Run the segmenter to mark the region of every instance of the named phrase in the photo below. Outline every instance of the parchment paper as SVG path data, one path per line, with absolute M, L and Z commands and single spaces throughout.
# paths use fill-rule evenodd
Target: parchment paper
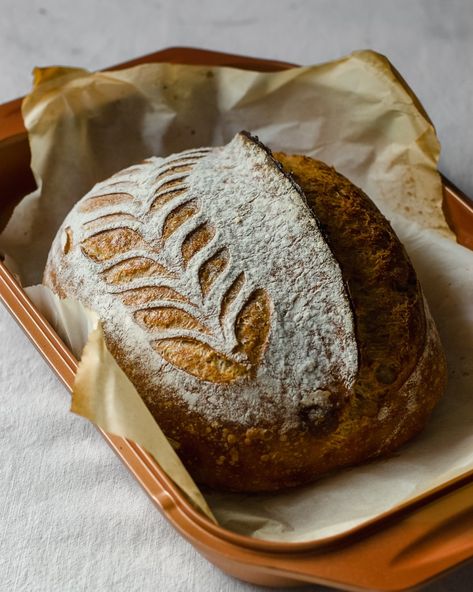
M 26 283 L 39 282 L 52 237 L 70 207 L 97 181 L 151 154 L 164 155 L 190 147 L 224 144 L 241 128 L 256 134 L 273 149 L 316 156 L 335 166 L 363 188 L 375 201 L 392 222 L 412 258 L 438 326 L 447 354 L 450 371 L 448 390 L 424 433 L 393 457 L 340 472 L 304 488 L 269 496 L 241 496 L 206 492 L 206 498 L 220 523 L 232 530 L 262 538 L 287 541 L 311 540 L 343 532 L 473 467 L 473 399 L 470 386 L 473 369 L 472 253 L 454 243 L 441 213 L 441 184 L 436 168 L 440 148 L 433 127 L 413 95 L 397 77 L 386 59 L 372 52 L 358 52 L 337 62 L 273 74 L 264 74 L 221 68 L 162 65 L 146 65 L 123 71 L 92 74 L 85 71 L 54 68 L 36 71 L 36 88 L 24 102 L 23 111 L 32 150 L 32 167 L 40 189 L 18 205 L 0 243 L 15 260 Z M 89 382 L 86 389 L 89 398 L 103 398 L 104 393 Z M 98 359 L 101 343 L 87 345 Z M 121 433 L 140 428 L 123 422 Z
M 57 330 L 59 335 L 77 359 L 81 359 L 76 375 L 72 398 L 71 411 L 92 421 L 109 433 L 125 437 L 139 444 L 153 456 L 186 494 L 192 503 L 215 523 L 216 520 L 197 486 L 182 464 L 179 458 L 135 389 L 106 347 L 102 327 L 98 316 L 83 306 L 80 302 L 70 299 L 60 300 L 47 286 L 37 285 L 26 288 L 26 292 L 35 305 Z

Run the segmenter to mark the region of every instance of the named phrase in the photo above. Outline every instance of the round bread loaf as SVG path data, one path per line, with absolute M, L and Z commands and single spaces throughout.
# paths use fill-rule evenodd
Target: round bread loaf
M 446 365 L 439 338 L 410 261 L 390 225 L 366 195 L 331 167 L 308 157 L 272 153 L 244 131 L 224 147 L 193 149 L 164 158 L 151 158 L 96 185 L 69 213 L 58 233 L 50 252 L 43 282 L 60 296 L 77 298 L 101 316 L 108 347 L 135 386 L 196 481 L 218 489 L 252 492 L 276 490 L 306 483 L 330 471 L 391 452 L 421 430 L 445 387 Z

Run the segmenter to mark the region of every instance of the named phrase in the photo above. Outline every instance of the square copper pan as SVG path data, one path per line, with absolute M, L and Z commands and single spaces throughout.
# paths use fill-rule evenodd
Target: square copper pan
M 311 582 L 346 590 L 410 590 L 473 557 L 473 471 L 466 473 L 405 505 L 345 534 L 316 542 L 294 543 L 274 543 L 238 535 L 213 524 L 195 510 L 150 455 L 137 445 L 122 438 L 100 432 L 172 525 L 206 558 L 228 574 L 249 582 L 270 586 L 294 585 Z M 16 203 L 27 193 L 36 187 L 29 167 L 30 155 L 27 137 L 21 117 L 21 98 L 0 106 L 0 230 L 4 226 Z M 32 304 L 20 286 L 0 261 L 0 298 L 68 389 L 72 389 L 77 362 L 58 336 Z M 263 60 L 188 48 L 170 48 L 111 68 L 119 69 L 142 63 L 167 62 L 188 64 L 223 65 L 263 71 L 276 71 L 291 67 L 287 63 Z M 473 249 L 473 203 L 444 177 L 444 212 L 460 243 Z

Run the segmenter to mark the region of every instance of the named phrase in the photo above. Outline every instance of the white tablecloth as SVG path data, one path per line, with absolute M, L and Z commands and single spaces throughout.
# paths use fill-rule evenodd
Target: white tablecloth
M 28 92 L 33 65 L 66 64 L 97 69 L 172 45 L 194 46 L 308 64 L 332 59 L 359 48 L 371 48 L 388 55 L 419 96 L 436 125 L 443 147 L 441 170 L 462 188 L 473 196 L 473 137 L 470 124 L 473 111 L 473 3 L 469 0 L 441 1 L 387 0 L 227 1 L 112 0 L 69 2 L 58 0 L 0 0 L 0 103 Z M 68 412 L 69 396 L 7 312 L 0 305 L 0 592 L 33 591 L 57 592 L 70 591 L 240 591 L 257 589 L 226 576 L 204 560 L 169 526 L 91 425 Z M 469 564 L 426 588 L 430 592 L 471 590 L 473 586 L 473 565 Z

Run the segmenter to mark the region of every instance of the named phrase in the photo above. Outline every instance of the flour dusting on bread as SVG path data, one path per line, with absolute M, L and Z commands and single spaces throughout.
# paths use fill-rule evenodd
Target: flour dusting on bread
M 411 263 L 392 227 L 362 190 L 324 163 L 304 156 L 273 153 L 244 131 L 224 147 L 193 149 L 163 158 L 151 157 L 96 185 L 68 214 L 50 250 L 44 280 L 59 296 L 77 299 L 100 315 L 108 348 L 143 398 L 196 481 L 231 491 L 270 491 L 310 482 L 329 471 L 392 452 L 421 430 L 445 388 L 446 368 L 440 340 Z

